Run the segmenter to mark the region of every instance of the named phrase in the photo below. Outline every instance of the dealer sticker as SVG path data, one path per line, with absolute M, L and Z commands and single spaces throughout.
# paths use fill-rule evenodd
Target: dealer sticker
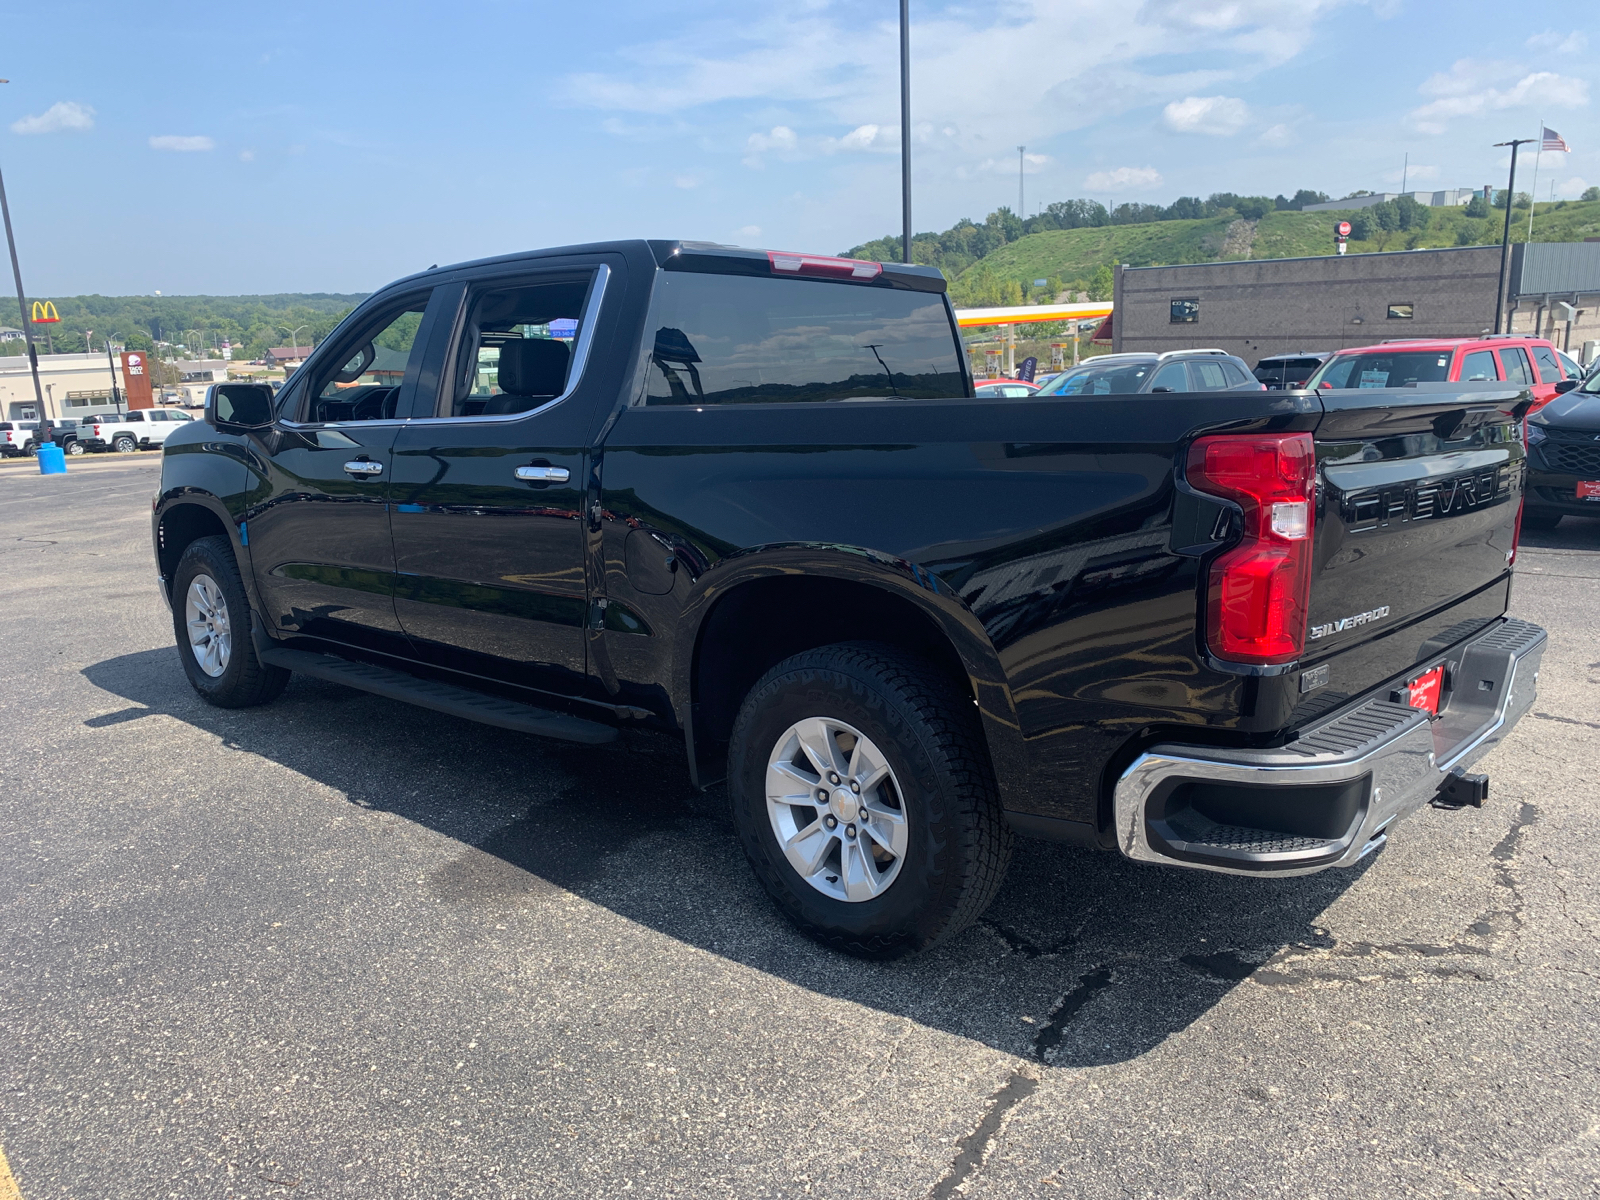
M 1579 481 L 1576 486 L 1576 499 L 1600 502 L 1600 481 Z

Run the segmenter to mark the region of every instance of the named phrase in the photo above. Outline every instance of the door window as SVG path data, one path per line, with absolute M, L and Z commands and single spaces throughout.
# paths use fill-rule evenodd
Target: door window
M 1545 383 L 1552 383 L 1560 381 L 1563 377 L 1563 373 L 1553 350 L 1546 346 L 1533 346 L 1533 354 L 1538 366 L 1541 381 Z
M 1224 359 L 1220 364 L 1229 382 L 1229 387 L 1237 387 L 1252 382 L 1237 365 Z
M 1461 370 L 1461 381 L 1490 381 L 1500 379 L 1492 351 L 1484 350 L 1470 353 L 1465 356 Z
M 1195 381 L 1195 390 L 1224 390 L 1230 386 L 1219 362 L 1191 362 L 1189 365 Z
M 1583 378 L 1585 371 L 1579 364 L 1564 353 L 1557 351 L 1555 356 L 1565 370 L 1567 378 Z
M 822 281 L 668 272 L 659 275 L 646 328 L 650 351 L 645 402 L 649 405 L 819 402 L 858 399 L 914 399 L 969 396 L 959 345 L 942 295 Z
M 508 415 L 533 410 L 563 395 L 572 385 L 573 348 L 579 333 L 592 276 L 586 275 L 514 285 L 498 285 L 476 292 L 469 303 L 468 316 L 454 362 L 453 383 L 441 400 L 437 415 L 448 417 Z
M 378 312 L 358 330 L 343 338 L 335 355 L 321 359 L 308 388 L 309 399 L 304 419 L 316 423 L 394 419 L 400 390 L 407 371 L 423 351 L 416 338 L 430 293 L 423 291 Z
M 1151 392 L 1181 392 L 1189 390 L 1184 364 L 1180 362 L 1166 364 L 1158 371 L 1151 385 Z
M 1499 351 L 1504 372 L 1504 376 L 1507 381 L 1523 384 L 1531 384 L 1537 381 L 1526 354 L 1520 347 L 1502 347 Z

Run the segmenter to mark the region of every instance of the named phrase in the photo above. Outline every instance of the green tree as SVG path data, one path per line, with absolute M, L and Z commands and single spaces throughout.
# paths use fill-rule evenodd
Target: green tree
M 1110 266 L 1102 265 L 1094 273 L 1089 282 L 1087 289 L 1090 300 L 1100 302 L 1112 300 L 1114 291 L 1114 277 Z
M 1022 284 L 1015 280 L 1007 280 L 1002 286 L 1002 295 L 1001 304 L 1007 306 L 1017 306 L 1023 303 L 1023 297 Z
M 1600 186 L 1592 186 L 1585 189 L 1579 198 L 1583 201 L 1600 201 Z

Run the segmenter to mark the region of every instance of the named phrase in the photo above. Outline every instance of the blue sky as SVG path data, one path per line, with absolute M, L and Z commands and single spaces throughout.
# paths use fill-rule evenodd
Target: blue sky
M 0 153 L 31 294 L 361 291 L 431 264 L 547 245 L 629 236 L 682 237 L 830 253 L 895 230 L 899 223 L 896 0 L 800 0 L 784 5 L 663 0 L 555 5 L 506 0 L 423 3 L 52 5 L 0 0 Z M 1027 210 L 1070 197 L 1167 202 L 1181 193 L 1394 190 L 1409 151 L 1412 188 L 1504 183 L 1506 157 L 1490 143 L 1535 134 L 1541 116 L 1575 151 L 1543 158 L 1538 194 L 1571 198 L 1600 179 L 1600 124 L 1595 121 L 1600 29 L 1593 3 L 1423 3 L 1413 0 L 1189 0 L 950 3 L 912 0 L 915 228 L 932 231 L 1018 201 L 1018 144 L 1026 145 Z

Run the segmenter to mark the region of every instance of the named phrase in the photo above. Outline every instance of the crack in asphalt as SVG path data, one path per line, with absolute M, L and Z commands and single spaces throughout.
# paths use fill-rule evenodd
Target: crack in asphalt
M 1032 1057 L 1042 1063 L 1047 1062 L 1049 1053 L 1059 1045 L 1071 1020 L 1095 994 L 1110 985 L 1112 979 L 1110 967 L 1101 966 L 1080 975 L 1076 986 L 1064 995 L 1050 1011 L 1034 1038 Z
M 1029 959 L 1056 956 L 1073 944 L 1073 939 L 1069 939 L 1061 945 L 1052 947 L 1041 946 L 1014 929 L 986 920 L 980 922 L 981 926 L 989 930 L 1006 943 L 1010 950 Z
M 955 1195 L 971 1175 L 983 1165 L 992 1150 L 1003 1123 L 1009 1112 L 1034 1093 L 1039 1083 L 1038 1077 L 1019 1067 L 991 1098 L 984 1115 L 976 1127 L 957 1143 L 957 1154 L 951 1166 L 928 1194 L 927 1200 L 946 1200 Z
M 1600 723 L 1580 720 L 1542 712 L 1534 712 L 1531 716 L 1540 719 L 1595 729 L 1600 729 Z

